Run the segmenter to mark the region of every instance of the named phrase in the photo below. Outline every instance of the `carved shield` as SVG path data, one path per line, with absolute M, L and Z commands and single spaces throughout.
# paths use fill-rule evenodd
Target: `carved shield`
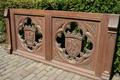
M 26 30 L 24 31 L 25 33 L 25 41 L 27 45 L 31 47 L 34 46 L 35 38 L 35 32 L 31 30 Z
M 26 26 L 28 25 L 24 26 L 24 32 L 25 36 L 24 34 L 25 40 L 25 42 L 28 47 L 34 47 L 35 45 L 35 34 L 36 28 L 33 26 Z
M 65 40 L 65 45 L 67 53 L 72 57 L 73 57 L 77 56 L 80 52 L 81 48 L 81 40 L 73 37 L 66 37 Z

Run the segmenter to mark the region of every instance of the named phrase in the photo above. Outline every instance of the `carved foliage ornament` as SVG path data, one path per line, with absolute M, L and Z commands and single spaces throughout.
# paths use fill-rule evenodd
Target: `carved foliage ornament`
M 19 35 L 21 42 L 22 40 L 22 45 L 24 45 L 24 46 L 27 50 L 32 52 L 33 51 L 37 49 L 37 47 L 38 49 L 41 43 L 43 35 L 42 37 L 42 34 L 41 27 L 34 22 L 33 22 L 31 18 L 28 17 L 24 19 L 22 23 L 20 23 L 19 27 L 20 25 L 19 30 Z
M 59 49 L 59 55 L 64 59 L 70 63 L 78 63 L 82 62 L 88 58 L 89 58 L 90 55 L 92 51 L 93 47 L 93 43 L 89 36 L 87 36 L 91 34 L 89 32 L 85 32 L 81 29 L 80 28 L 76 22 L 71 22 L 69 23 L 64 27 L 66 28 L 63 28 L 63 26 L 57 31 L 56 36 L 56 41 L 57 49 Z

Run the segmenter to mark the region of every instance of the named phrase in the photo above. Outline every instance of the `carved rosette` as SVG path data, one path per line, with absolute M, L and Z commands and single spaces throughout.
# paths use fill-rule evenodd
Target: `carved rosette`
M 32 52 L 39 48 L 41 44 L 42 38 L 43 37 L 42 34 L 41 27 L 38 25 L 37 24 L 34 20 L 33 22 L 32 19 L 28 17 L 26 18 L 19 24 L 19 29 L 18 27 L 19 31 L 18 29 L 19 35 L 19 37 L 22 44 L 25 48 L 26 49 L 31 52 Z
M 66 26 L 62 26 L 61 28 L 59 28 L 56 34 L 56 45 L 59 52 L 59 54 L 62 58 L 70 63 L 76 64 L 74 63 L 80 63 L 84 61 L 89 58 L 89 57 L 91 54 L 93 50 L 93 43 L 91 38 L 92 38 L 91 34 L 87 31 L 88 32 L 83 31 L 80 27 L 76 22 L 72 22 L 68 23 Z

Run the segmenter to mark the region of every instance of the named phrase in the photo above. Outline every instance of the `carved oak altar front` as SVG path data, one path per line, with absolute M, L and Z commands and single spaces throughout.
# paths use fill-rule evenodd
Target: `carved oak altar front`
M 117 15 L 112 15 L 96 13 L 87 13 L 77 12 L 59 11 L 39 10 L 18 9 L 7 9 L 9 10 L 5 10 L 5 17 L 7 30 L 8 38 L 10 53 L 14 53 L 39 61 L 58 67 L 63 69 L 77 73 L 90 78 L 94 80 L 108 80 L 110 77 L 112 62 L 114 51 L 116 38 L 117 28 L 119 20 L 119 16 Z

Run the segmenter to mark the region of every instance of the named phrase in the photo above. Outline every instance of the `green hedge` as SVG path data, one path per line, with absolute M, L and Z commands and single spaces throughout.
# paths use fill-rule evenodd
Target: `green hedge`
M 49 10 L 58 10 L 71 11 L 75 11 L 79 12 L 80 11 L 84 12 L 105 13 L 112 13 L 119 14 L 120 12 L 120 0 L 4 0 L 2 1 L 0 0 L 0 9 L 4 10 L 6 8 L 21 8 L 32 9 L 30 8 Z M 115 58 L 113 66 L 114 72 L 119 72 L 120 74 L 120 31 L 119 29 L 119 33 L 118 35 L 116 51 Z M 3 21 L 3 15 L 1 11 L 0 14 L 0 21 Z
M 30 8 L 44 9 L 51 10 L 58 10 L 73 11 L 79 11 L 88 12 L 92 12 L 107 13 L 120 13 L 120 0 L 5 0 L 0 3 L 0 8 L 25 8 L 29 9 Z

